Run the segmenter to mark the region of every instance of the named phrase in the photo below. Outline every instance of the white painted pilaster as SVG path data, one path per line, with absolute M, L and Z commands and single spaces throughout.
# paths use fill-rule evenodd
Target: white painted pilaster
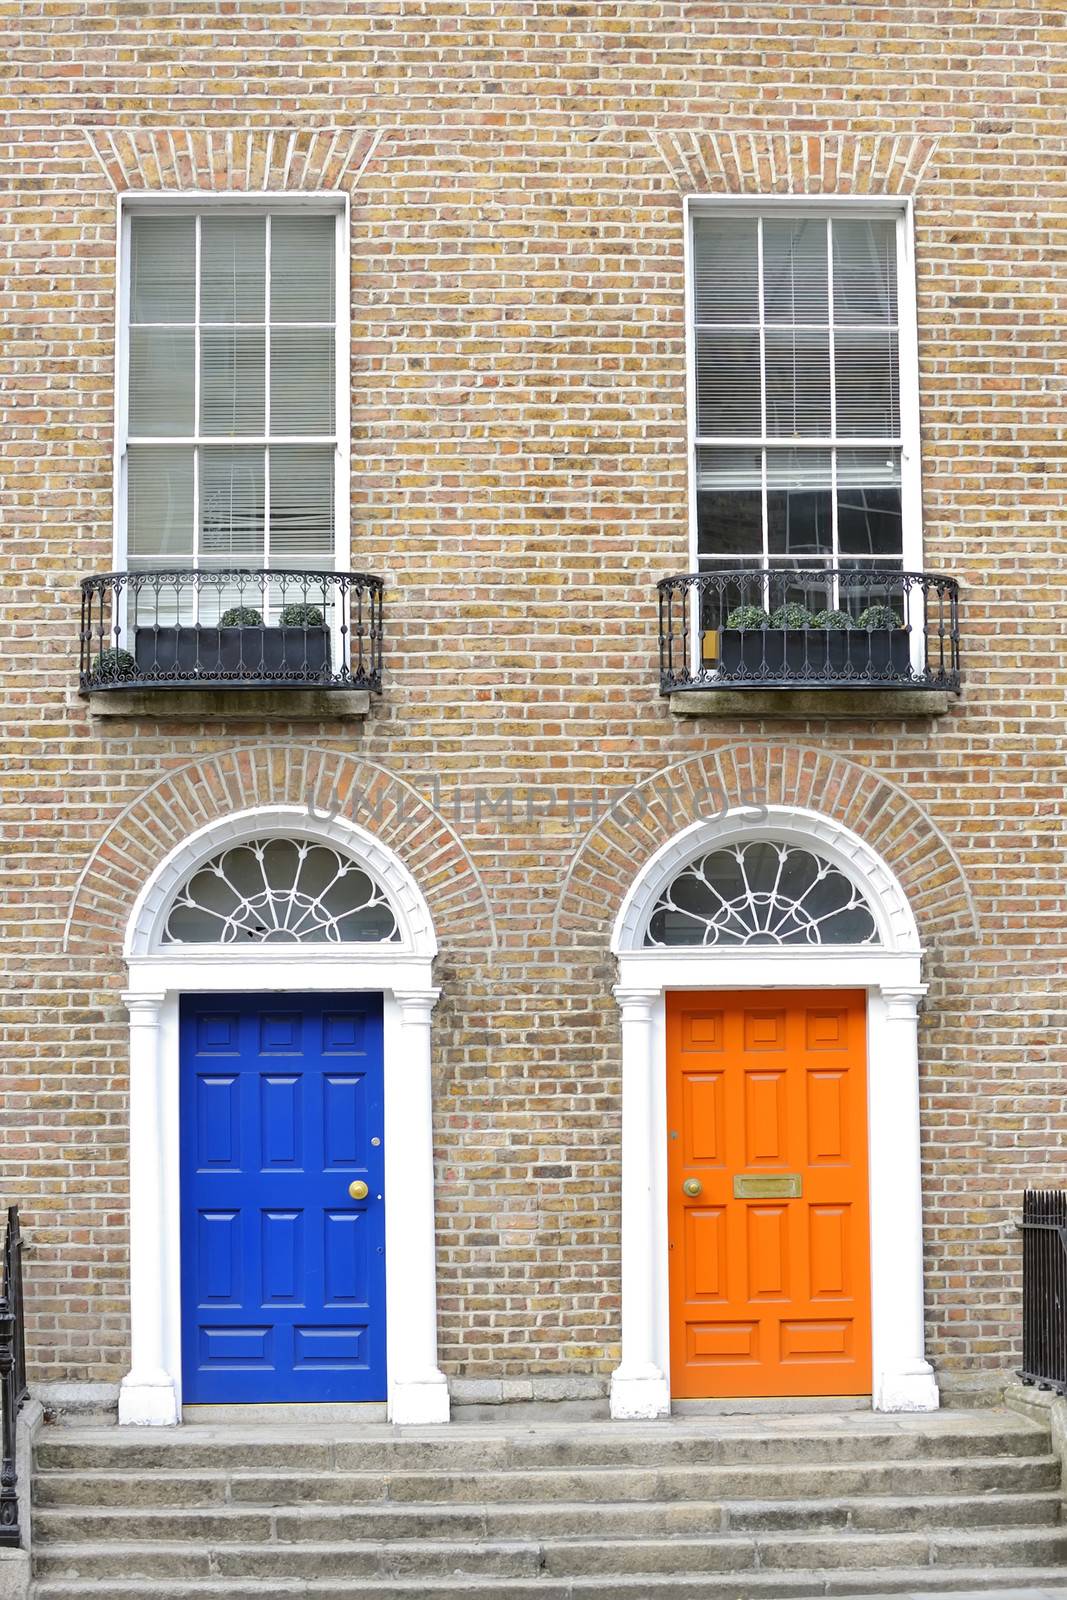
M 872 1015 L 872 1034 L 877 1033 L 879 1047 L 870 1051 L 869 1099 L 872 1134 L 870 1148 L 873 1329 L 873 1406 L 880 1411 L 922 1411 L 938 1409 L 939 1394 L 932 1368 L 925 1358 L 918 1054 L 918 1007 L 926 987 L 883 987 L 871 1004 L 881 1010 L 881 1018 Z
M 436 1257 L 431 1060 L 431 1020 L 439 989 L 395 990 L 392 997 L 398 1013 L 395 1052 L 387 1052 L 386 1072 L 393 1081 L 386 1097 L 386 1229 L 388 1272 L 389 1374 L 389 1417 L 396 1424 L 435 1424 L 449 1421 L 450 1407 L 448 1384 L 437 1363 Z
M 165 1205 L 166 1152 L 163 1145 L 161 1033 L 160 1016 L 165 996 L 163 992 L 128 992 L 122 996 L 129 1012 L 130 1046 L 129 1097 L 131 1210 L 130 1223 L 131 1370 L 120 1383 L 119 1420 L 122 1424 L 173 1425 L 179 1421 L 177 1393 L 171 1374 L 167 1371 L 164 1344 L 168 1260 L 165 1245 L 168 1233 Z
M 658 1120 L 654 1115 L 654 1075 L 657 1069 L 652 1012 L 659 999 L 659 990 L 617 987 L 613 990 L 621 1011 L 623 1095 L 622 1124 L 622 1351 L 620 1365 L 611 1376 L 611 1416 L 620 1419 L 647 1419 L 670 1413 L 668 1380 L 656 1361 L 656 1181 L 654 1141 Z

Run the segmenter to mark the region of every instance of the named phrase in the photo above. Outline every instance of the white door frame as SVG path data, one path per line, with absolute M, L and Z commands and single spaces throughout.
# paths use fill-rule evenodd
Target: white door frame
M 902 890 L 887 866 L 856 834 L 825 817 L 793 807 L 758 807 L 755 812 L 733 812 L 687 827 L 647 863 L 628 894 L 615 925 L 612 947 L 618 958 L 622 1043 L 622 1354 L 611 1381 L 611 1413 L 621 1419 L 663 1416 L 670 1412 L 669 1300 L 666 1171 L 666 994 L 668 990 L 865 989 L 867 1021 L 872 1306 L 873 1406 L 878 1411 L 936 1410 L 940 1400 L 933 1370 L 925 1358 L 917 1021 L 923 986 L 918 931 Z M 684 865 L 707 850 L 747 839 L 773 839 L 805 845 L 840 868 L 864 892 L 878 928 L 878 946 L 647 948 L 642 944 L 649 916 L 663 888 Z
M 386 1214 L 386 1328 L 389 1419 L 395 1423 L 429 1424 L 449 1421 L 449 1386 L 438 1368 L 431 1075 L 431 1017 L 440 991 L 431 982 L 436 944 L 429 912 L 413 880 L 398 858 L 363 829 L 341 818 L 317 818 L 301 808 L 275 806 L 246 811 L 201 829 L 168 855 L 146 883 L 131 914 L 125 943 L 130 985 L 124 995 L 130 1026 L 130 1229 L 131 1367 L 120 1388 L 119 1421 L 128 1424 L 169 1425 L 181 1421 L 180 1197 L 179 1192 L 179 1004 L 182 993 L 301 993 L 309 991 L 374 992 L 384 995 L 384 1143 Z M 340 846 L 362 863 L 388 895 L 402 936 L 399 942 L 374 946 L 266 945 L 241 947 L 160 945 L 162 928 L 173 894 L 193 869 L 228 844 L 267 834 L 317 839 Z

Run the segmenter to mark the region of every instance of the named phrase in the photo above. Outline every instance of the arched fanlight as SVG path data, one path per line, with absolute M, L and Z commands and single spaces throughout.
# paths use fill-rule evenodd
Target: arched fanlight
M 396 943 L 402 936 L 388 897 L 359 863 L 328 844 L 292 837 L 258 837 L 226 848 L 195 869 L 178 889 L 167 915 L 161 942 L 165 945 L 186 944 L 316 943 Z
M 721 848 L 697 858 L 678 873 L 660 895 L 649 918 L 644 943 L 646 947 L 877 945 L 882 941 L 867 901 L 843 871 L 808 849 L 778 841 L 756 840 Z

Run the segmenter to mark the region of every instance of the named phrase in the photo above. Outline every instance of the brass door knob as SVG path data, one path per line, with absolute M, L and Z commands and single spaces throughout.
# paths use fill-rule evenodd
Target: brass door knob
M 366 1199 L 369 1193 L 368 1185 L 363 1180 L 355 1180 L 348 1186 L 348 1194 L 354 1200 L 359 1200 Z
M 697 1197 L 702 1194 L 702 1185 L 701 1181 L 695 1178 L 689 1178 L 684 1181 L 682 1187 L 684 1194 L 689 1197 Z

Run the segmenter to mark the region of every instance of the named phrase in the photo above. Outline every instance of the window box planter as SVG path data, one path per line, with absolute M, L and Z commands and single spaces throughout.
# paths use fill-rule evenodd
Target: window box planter
M 718 630 L 718 668 L 723 679 L 766 684 L 768 679 L 811 680 L 824 683 L 836 680 L 887 682 L 911 679 L 910 635 L 907 629 L 743 629 Z
M 326 627 L 258 626 L 220 627 L 181 625 L 136 628 L 134 653 L 139 676 L 145 681 L 160 679 L 251 681 L 259 683 L 273 679 L 304 682 L 327 679 L 331 672 L 329 631 Z

